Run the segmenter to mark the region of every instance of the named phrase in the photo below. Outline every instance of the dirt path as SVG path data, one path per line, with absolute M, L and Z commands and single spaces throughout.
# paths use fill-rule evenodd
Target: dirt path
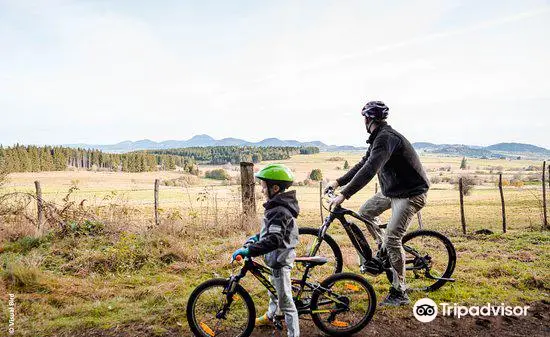
M 427 323 L 418 322 L 412 315 L 403 317 L 393 317 L 395 313 L 381 310 L 376 313 L 373 319 L 365 329 L 354 336 L 361 337 L 371 336 L 390 337 L 412 335 L 424 337 L 437 336 L 447 336 L 451 337 L 462 336 L 472 337 L 483 336 L 528 336 L 533 337 L 550 336 L 550 302 L 544 300 L 531 305 L 528 316 L 519 318 L 513 317 L 485 317 L 481 318 L 469 317 L 459 319 L 451 317 L 437 317 L 433 322 Z M 142 325 L 130 325 L 122 327 L 100 330 L 95 329 L 66 333 L 62 332 L 52 335 L 58 337 L 114 337 L 153 336 L 174 337 L 191 336 L 190 332 L 182 331 L 178 328 L 169 329 L 163 333 L 154 333 L 150 327 Z M 301 320 L 301 335 L 305 337 L 319 337 L 323 336 L 316 328 L 311 321 Z M 274 335 L 271 329 L 266 328 L 255 330 L 252 336 L 256 337 L 273 336 L 286 336 L 286 333 Z

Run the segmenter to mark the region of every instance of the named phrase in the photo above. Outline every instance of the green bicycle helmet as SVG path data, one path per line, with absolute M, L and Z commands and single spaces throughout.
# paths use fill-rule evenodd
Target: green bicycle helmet
M 270 164 L 255 174 L 255 177 L 262 180 L 280 181 L 289 182 L 293 182 L 294 178 L 292 173 L 290 169 L 284 165 L 280 164 Z
M 269 186 L 273 185 L 277 185 L 283 190 L 287 188 L 293 184 L 294 178 L 292 173 L 290 169 L 284 165 L 280 164 L 270 164 L 255 174 L 256 178 L 266 181 Z

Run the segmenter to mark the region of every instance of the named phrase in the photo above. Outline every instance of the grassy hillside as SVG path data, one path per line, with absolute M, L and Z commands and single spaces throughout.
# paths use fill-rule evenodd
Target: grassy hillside
M 161 226 L 153 226 L 152 187 L 154 178 L 170 181 L 181 177 L 173 172 L 137 173 L 54 172 L 34 174 L 11 174 L 0 193 L 33 192 L 33 180 L 41 180 L 45 199 L 53 207 L 48 219 L 48 231 L 42 236 L 36 235 L 34 202 L 18 213 L 1 213 L 2 229 L 0 233 L 0 289 L 3 299 L 0 306 L 3 318 L 8 316 L 7 294 L 15 293 L 17 309 L 16 334 L 23 336 L 111 336 L 128 335 L 189 336 L 184 310 L 188 295 L 197 284 L 211 277 L 225 277 L 231 273 L 230 254 L 251 234 L 258 230 L 257 221 L 242 221 L 238 186 L 201 178 L 176 186 L 161 186 Z M 472 195 L 466 198 L 467 236 L 460 233 L 457 191 L 453 185 L 443 181 L 435 184 L 429 194 L 429 204 L 422 212 L 425 226 L 443 232 L 451 238 L 458 252 L 458 264 L 454 275 L 457 282 L 429 295 L 433 300 L 471 304 L 497 303 L 532 304 L 547 299 L 550 292 L 550 233 L 540 230 L 540 183 L 521 187 L 505 186 L 509 233 L 500 234 L 500 199 L 493 181 L 496 171 L 501 170 L 510 180 L 520 172 L 525 177 L 531 172 L 524 169 L 540 163 L 524 161 L 469 160 L 467 173 L 483 178 L 486 182 L 474 188 Z M 343 173 L 343 160 L 330 160 L 341 156 L 352 165 L 361 157 L 360 153 L 323 153 L 309 156 L 295 156 L 285 162 L 295 170 L 297 180 L 303 181 L 313 168 L 320 168 L 326 178 L 334 179 Z M 320 226 L 317 184 L 296 187 L 303 212 L 299 220 L 299 226 Z M 458 169 L 461 158 L 422 157 L 430 176 L 454 178 L 466 171 Z M 383 329 L 381 322 L 411 318 L 410 308 L 378 310 L 369 329 Z M 341 227 L 331 226 L 331 233 L 343 247 L 346 267 L 357 272 L 355 254 Z M 267 296 L 258 283 L 248 277 L 243 285 L 251 292 L 259 312 L 266 308 Z M 344 204 L 357 209 L 363 201 L 375 192 L 372 184 Z M 369 278 L 381 299 L 389 285 L 383 276 Z M 482 228 L 490 228 L 495 234 L 479 235 L 472 232 Z M 426 296 L 417 292 L 411 296 L 413 301 Z M 231 175 L 237 176 L 238 171 L 225 167 Z M 79 187 L 66 197 L 71 186 Z M 411 228 L 418 228 L 414 220 Z M 215 167 L 200 167 L 204 170 Z

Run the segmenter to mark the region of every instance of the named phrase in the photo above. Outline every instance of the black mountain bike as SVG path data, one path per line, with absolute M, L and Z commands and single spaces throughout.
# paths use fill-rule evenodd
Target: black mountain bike
M 406 282 L 409 290 L 432 291 L 440 288 L 447 282 L 455 282 L 451 277 L 456 264 L 456 251 L 450 240 L 441 233 L 431 230 L 420 229 L 407 233 L 402 240 L 406 258 Z M 346 216 L 352 217 L 366 224 L 366 219 L 354 211 L 338 206 L 333 209 L 328 209 L 323 203 L 323 207 L 330 212 L 320 228 L 313 228 L 303 227 L 299 228 L 300 242 L 296 249 L 298 254 L 306 256 L 323 255 L 329 259 L 328 263 L 315 271 L 315 277 L 321 277 L 335 273 L 340 273 L 343 268 L 343 257 L 342 252 L 338 244 L 327 232 L 334 220 L 339 220 L 356 251 L 367 261 L 373 259 L 373 253 L 361 229 L 354 223 L 347 220 Z M 387 256 L 380 251 L 376 257 L 376 262 L 380 262 L 377 268 L 362 269 L 361 272 L 366 272 L 373 275 L 378 275 L 385 272 L 391 283 L 392 275 Z M 331 199 L 335 197 L 334 190 L 329 188 L 324 195 Z M 383 224 L 381 228 L 386 228 L 388 224 Z
M 374 290 L 367 280 L 360 275 L 349 273 L 340 273 L 332 275 L 320 283 L 311 282 L 307 281 L 309 272 L 313 267 L 324 265 L 327 261 L 325 257 L 314 256 L 308 257 L 296 258 L 294 262 L 305 265 L 305 270 L 301 279 L 292 279 L 293 296 L 299 315 L 310 315 L 315 325 L 324 333 L 334 336 L 350 335 L 359 331 L 367 325 L 375 312 L 376 304 L 376 295 Z M 238 274 L 234 274 L 227 279 L 217 278 L 208 280 L 201 284 L 193 291 L 188 300 L 186 312 L 189 326 L 194 335 L 203 337 L 224 336 L 234 336 L 245 337 L 250 335 L 254 328 L 256 313 L 254 302 L 249 294 L 238 282 L 250 271 L 270 293 L 276 295 L 276 291 L 266 276 L 271 274 L 271 269 L 249 258 L 245 258 L 243 266 Z M 276 316 L 273 323 L 278 330 L 282 330 L 282 323 L 283 317 Z

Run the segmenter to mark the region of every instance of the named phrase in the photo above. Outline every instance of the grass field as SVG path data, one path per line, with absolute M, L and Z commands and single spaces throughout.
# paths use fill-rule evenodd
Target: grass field
M 12 173 L 0 193 L 34 192 L 34 180 L 41 182 L 45 200 L 61 206 L 73 200 L 77 205 L 85 198 L 84 206 L 101 220 L 87 223 L 77 222 L 62 235 L 56 232 L 39 237 L 21 237 L 33 226 L 22 218 L 4 218 L 2 239 L 0 249 L 2 316 L 8 318 L 7 293 L 15 293 L 17 306 L 17 334 L 22 336 L 77 335 L 83 331 L 111 331 L 120 327 L 138 333 L 144 326 L 150 335 L 188 335 L 184 312 L 187 296 L 197 284 L 213 276 L 228 276 L 231 270 L 229 256 L 258 225 L 254 223 L 241 224 L 239 186 L 226 186 L 218 181 L 198 178 L 186 187 L 160 185 L 161 226 L 150 228 L 153 223 L 153 181 L 177 179 L 182 175 L 176 172 L 124 173 L 93 172 Z M 429 295 L 436 301 L 456 302 L 461 304 L 508 303 L 525 304 L 548 300 L 550 292 L 550 236 L 548 231 L 541 231 L 541 183 L 527 183 L 522 187 L 505 186 L 508 232 L 502 235 L 499 191 L 495 185 L 498 170 L 502 170 L 506 179 L 540 173 L 524 169 L 530 166 L 540 167 L 540 162 L 468 159 L 469 170 L 459 170 L 461 158 L 423 156 L 422 161 L 431 177 L 437 175 L 451 179 L 466 173 L 477 176 L 482 181 L 465 200 L 468 235 L 461 234 L 458 193 L 454 185 L 444 182 L 434 184 L 429 193 L 429 203 L 422 212 L 425 227 L 443 232 L 451 238 L 458 253 L 458 263 L 454 276 L 457 282 Z M 297 181 L 304 181 L 313 168 L 321 169 L 325 178 L 332 180 L 343 174 L 343 160 L 331 161 L 332 157 L 342 157 L 352 165 L 360 159 L 362 153 L 323 153 L 315 155 L 297 155 L 284 162 L 295 171 Z M 319 206 L 319 186 L 315 183 L 308 186 L 295 186 L 303 213 L 299 218 L 299 226 L 319 227 L 320 223 Z M 346 266 L 356 272 L 356 255 L 340 227 L 335 225 L 330 232 L 343 247 Z M 249 278 L 244 280 L 244 286 L 251 292 L 260 312 L 265 309 L 267 296 L 258 283 Z M 356 210 L 375 191 L 373 182 L 343 205 Z M 389 285 L 384 277 L 369 277 L 381 299 Z M 394 317 L 411 316 L 409 308 L 381 310 Z M 478 235 L 473 232 L 483 228 L 491 229 L 496 234 Z M 62 200 L 73 185 L 78 187 L 67 200 Z M 35 216 L 32 203 L 26 213 Z M 239 171 L 228 168 L 231 175 L 237 176 Z M 412 294 L 413 301 L 426 294 Z M 215 167 L 200 167 L 204 171 Z M 412 229 L 419 226 L 413 220 Z

